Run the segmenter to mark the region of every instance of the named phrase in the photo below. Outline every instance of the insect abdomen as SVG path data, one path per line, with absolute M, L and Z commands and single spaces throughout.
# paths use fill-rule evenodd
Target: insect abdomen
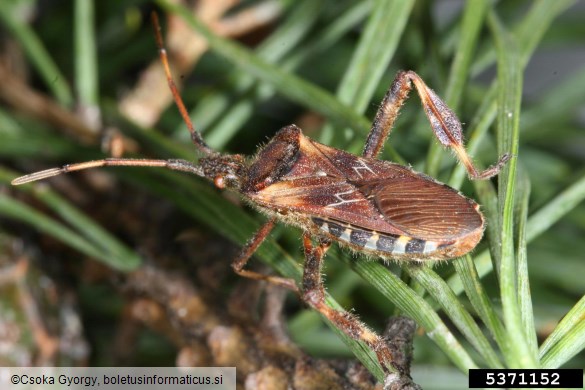
M 327 219 L 313 217 L 311 221 L 323 232 L 333 236 L 338 240 L 368 251 L 379 252 L 393 256 L 400 255 L 423 255 L 432 257 L 432 254 L 443 246 L 434 241 L 425 240 L 401 235 L 393 235 L 364 229 L 351 225 Z

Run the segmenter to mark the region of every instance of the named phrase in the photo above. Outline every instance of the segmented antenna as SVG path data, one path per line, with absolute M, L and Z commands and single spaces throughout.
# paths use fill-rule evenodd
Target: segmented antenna
M 146 167 L 159 167 L 179 171 L 191 173 L 205 178 L 203 168 L 188 161 L 177 159 L 165 160 L 145 159 L 107 158 L 105 159 L 91 161 L 65 165 L 60 168 L 53 168 L 25 175 L 15 179 L 10 183 L 13 185 L 20 185 L 40 180 L 70 172 L 110 166 L 123 166 Z
M 151 15 L 152 21 L 154 27 L 156 40 L 167 81 L 172 94 L 173 98 L 188 129 L 191 134 L 191 138 L 196 147 L 202 152 L 207 155 L 215 154 L 217 153 L 205 143 L 200 133 L 196 131 L 192 122 L 188 114 L 188 112 L 180 95 L 177 87 L 173 80 L 169 64 L 167 53 L 163 43 L 163 39 L 161 34 L 161 30 L 157 14 L 153 11 Z

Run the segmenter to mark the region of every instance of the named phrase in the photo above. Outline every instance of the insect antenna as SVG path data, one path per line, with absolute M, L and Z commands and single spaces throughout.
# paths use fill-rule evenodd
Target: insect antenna
M 12 180 L 11 185 L 20 185 L 45 179 L 51 177 L 70 172 L 101 167 L 114 166 L 154 167 L 166 168 L 172 170 L 186 172 L 194 174 L 198 176 L 205 177 L 205 175 L 202 167 L 187 161 L 178 159 L 168 160 L 143 159 L 108 158 L 104 159 L 91 161 L 65 165 L 60 168 L 52 168 L 22 176 Z
M 168 59 L 167 52 L 164 46 L 160 25 L 157 13 L 153 11 L 151 16 L 160 57 L 162 62 L 166 78 L 174 100 L 187 127 L 191 135 L 191 139 L 197 148 L 206 155 L 218 154 L 207 145 L 198 131 L 196 131 L 176 85 L 173 79 Z

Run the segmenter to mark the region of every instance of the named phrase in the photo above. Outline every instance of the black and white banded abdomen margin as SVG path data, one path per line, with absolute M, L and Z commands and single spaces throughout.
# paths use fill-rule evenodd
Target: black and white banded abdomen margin
M 333 236 L 338 240 L 356 246 L 360 249 L 386 253 L 390 255 L 431 255 L 436 251 L 450 244 L 440 244 L 434 241 L 424 240 L 403 235 L 393 235 L 365 229 L 359 227 L 328 219 L 314 217 L 310 219 L 317 226 L 320 231 L 327 233 Z

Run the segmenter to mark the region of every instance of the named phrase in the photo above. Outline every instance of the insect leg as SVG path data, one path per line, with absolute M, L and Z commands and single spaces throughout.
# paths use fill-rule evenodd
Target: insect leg
M 510 158 L 509 154 L 502 155 L 496 164 L 483 171 L 478 171 L 464 148 L 461 123 L 455 114 L 439 97 L 433 90 L 429 88 L 419 76 L 414 71 L 399 71 L 383 100 L 375 118 L 363 151 L 364 157 L 376 157 L 381 150 L 389 134 L 398 114 L 400 108 L 414 84 L 419 95 L 424 109 L 436 137 L 443 146 L 452 148 L 472 179 L 486 179 L 496 175 Z
M 383 338 L 370 329 L 351 313 L 336 310 L 327 305 L 325 299 L 325 292 L 322 281 L 321 274 L 324 256 L 331 244 L 329 240 L 325 241 L 321 241 L 319 246 L 313 247 L 311 238 L 308 233 L 304 233 L 303 238 L 305 257 L 305 262 L 303 280 L 303 291 L 302 296 L 304 301 L 313 308 L 318 311 L 337 327 L 349 336 L 356 340 L 364 342 L 367 345 L 375 352 L 382 368 L 388 372 L 390 366 L 393 371 L 397 371 L 401 375 L 407 375 L 407 369 L 396 364 L 393 354 Z
M 286 288 L 293 291 L 298 292 L 298 288 L 294 280 L 260 273 L 243 269 L 251 257 L 272 230 L 275 225 L 275 219 L 271 219 L 259 229 L 243 248 L 238 256 L 232 263 L 232 267 L 237 274 L 244 277 L 257 280 L 263 280 Z
M 185 160 L 165 160 L 143 159 L 109 158 L 107 159 L 97 160 L 73 164 L 64 165 L 60 168 L 53 168 L 33 173 L 15 179 L 10 183 L 13 185 L 19 185 L 48 178 L 69 172 L 108 166 L 162 167 L 168 169 L 192 173 L 199 176 L 205 177 L 203 170 L 200 166 L 195 165 Z
M 406 72 L 400 71 L 396 76 L 393 82 L 383 98 L 374 120 L 369 134 L 366 141 L 362 155 L 365 157 L 369 157 L 373 158 L 377 157 L 390 133 L 403 103 L 412 87 L 406 75 Z

